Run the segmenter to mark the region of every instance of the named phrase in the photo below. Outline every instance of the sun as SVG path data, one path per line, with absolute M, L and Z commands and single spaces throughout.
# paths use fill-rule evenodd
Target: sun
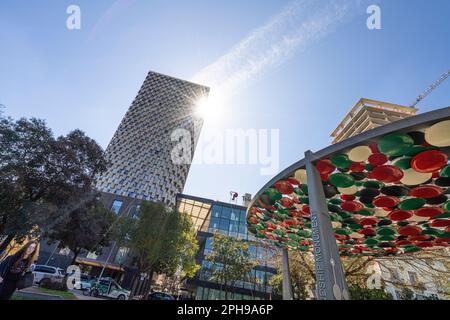
M 199 117 L 206 121 L 211 122 L 217 122 L 222 120 L 224 115 L 223 111 L 224 111 L 224 100 L 222 96 L 216 91 L 211 91 L 210 96 L 203 96 L 197 99 L 195 103 L 195 114 Z
M 206 119 L 205 118 L 209 115 L 207 114 L 212 112 L 210 110 L 210 104 L 208 98 L 209 97 L 203 96 L 198 99 L 195 104 L 195 113 L 202 118 Z

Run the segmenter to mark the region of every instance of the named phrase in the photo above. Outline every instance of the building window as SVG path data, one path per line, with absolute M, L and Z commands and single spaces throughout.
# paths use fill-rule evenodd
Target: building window
M 60 255 L 63 255 L 68 256 L 70 253 L 71 252 L 69 248 L 67 247 L 63 248 L 61 248 L 59 252 Z
M 91 259 L 95 260 L 99 257 L 98 256 L 95 252 L 89 252 L 86 257 L 89 259 Z
M 114 200 L 112 204 L 111 209 L 113 211 L 117 214 L 119 214 L 119 212 L 122 206 L 123 202 L 124 201 L 118 200 Z
M 123 264 L 125 261 L 129 251 L 129 249 L 125 247 L 120 247 L 116 255 L 114 262 L 118 264 Z

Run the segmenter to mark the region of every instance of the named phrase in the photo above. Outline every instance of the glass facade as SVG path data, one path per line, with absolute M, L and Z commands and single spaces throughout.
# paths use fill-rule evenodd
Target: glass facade
M 117 214 L 119 214 L 121 208 L 123 203 L 123 201 L 119 200 L 114 200 L 112 204 L 111 209 L 113 211 Z
M 230 237 L 235 237 L 249 242 L 249 250 L 253 259 L 257 262 L 257 266 L 243 279 L 235 283 L 233 291 L 228 293 L 228 299 L 267 299 L 271 296 L 272 290 L 268 283 L 271 277 L 275 272 L 272 258 L 276 249 L 267 246 L 261 243 L 251 234 L 247 233 L 246 222 L 246 207 L 217 202 L 213 202 L 210 214 L 210 220 L 204 244 L 201 248 L 202 252 L 200 262 L 201 268 L 197 274 L 196 279 L 201 281 L 201 286 L 197 286 L 196 299 L 203 300 L 207 300 L 224 299 L 225 293 L 221 288 L 221 284 L 211 278 L 214 269 L 221 266 L 214 265 L 211 261 L 205 261 L 205 257 L 211 253 L 213 238 L 213 234 L 217 232 Z

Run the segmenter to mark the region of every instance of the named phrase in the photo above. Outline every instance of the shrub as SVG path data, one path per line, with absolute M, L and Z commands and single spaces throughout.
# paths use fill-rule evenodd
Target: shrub
M 53 290 L 64 291 L 68 291 L 66 281 L 57 281 L 53 280 L 50 278 L 45 278 L 41 280 L 40 285 L 41 288 L 49 289 Z

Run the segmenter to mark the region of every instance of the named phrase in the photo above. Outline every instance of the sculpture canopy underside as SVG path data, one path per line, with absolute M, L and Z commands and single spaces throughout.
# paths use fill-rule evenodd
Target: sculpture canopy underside
M 314 164 L 320 174 L 328 207 L 328 213 L 331 219 L 340 254 L 348 256 L 376 256 L 393 255 L 446 247 L 450 245 L 450 167 L 448 159 L 450 154 L 450 122 L 448 116 L 419 127 L 413 125 L 410 130 L 404 129 L 387 133 L 353 145 L 316 160 Z M 269 244 L 294 250 L 312 251 L 310 212 L 307 185 L 307 178 L 304 162 L 298 161 L 299 166 L 288 173 L 275 178 L 274 182 L 258 193 L 248 210 L 247 221 L 249 231 Z

